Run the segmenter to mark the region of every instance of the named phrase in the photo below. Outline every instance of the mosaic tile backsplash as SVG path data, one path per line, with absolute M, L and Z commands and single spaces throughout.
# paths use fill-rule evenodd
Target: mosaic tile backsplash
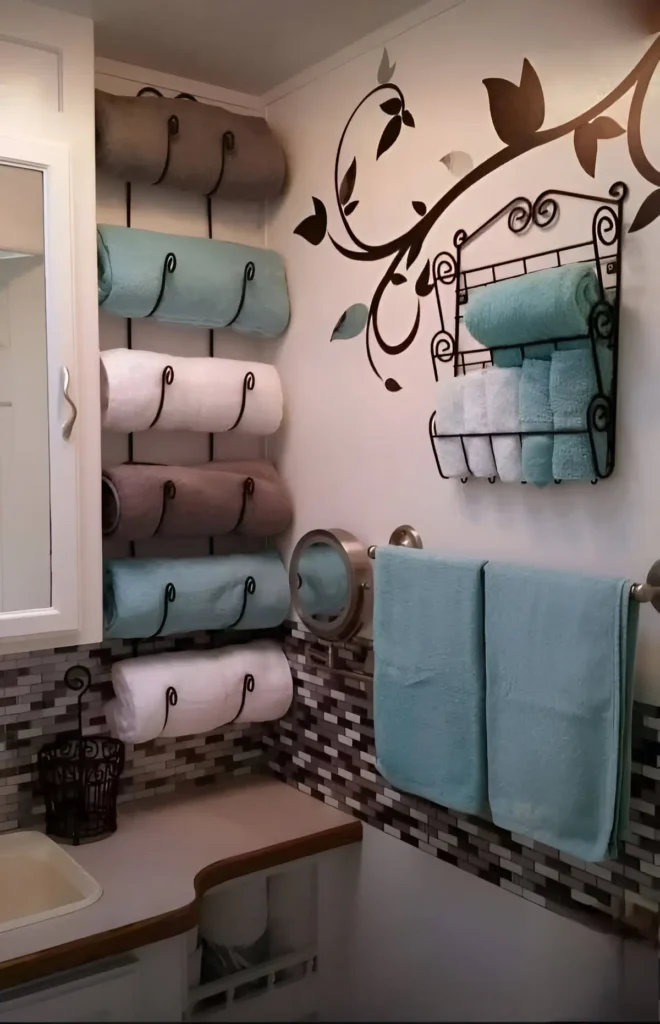
M 83 702 L 83 728 L 87 735 L 109 734 L 101 706 L 112 694 L 110 671 L 113 660 L 135 656 L 131 641 L 115 640 L 101 645 L 62 648 L 0 658 L 0 830 L 42 826 L 44 810 L 36 785 L 36 756 L 40 747 L 58 734 L 74 729 L 77 724 L 77 697 L 64 686 L 63 677 L 69 667 L 78 664 L 86 665 L 92 673 L 93 685 Z M 162 795 L 210 784 L 222 776 L 246 774 L 262 766 L 264 725 L 252 725 L 206 735 L 171 739 L 160 739 L 126 748 L 126 767 L 120 783 L 120 802 Z M 138 645 L 137 654 L 162 653 L 173 650 L 202 649 L 218 646 L 214 636 L 206 632 L 178 637 L 165 637 Z M 232 643 L 251 639 L 248 633 L 232 638 Z
M 629 907 L 624 929 L 635 928 L 657 944 L 660 919 L 660 708 L 636 703 L 634 718 L 631 816 L 626 840 L 617 859 L 593 865 L 500 828 L 488 821 L 456 812 L 394 789 L 377 771 L 371 705 L 373 678 L 373 652 L 368 641 L 331 645 L 294 626 L 284 644 L 294 675 L 294 701 L 289 713 L 272 734 L 264 737 L 270 769 L 296 788 L 348 813 L 423 851 L 539 905 L 590 924 L 621 929 L 631 897 L 640 909 L 632 922 Z

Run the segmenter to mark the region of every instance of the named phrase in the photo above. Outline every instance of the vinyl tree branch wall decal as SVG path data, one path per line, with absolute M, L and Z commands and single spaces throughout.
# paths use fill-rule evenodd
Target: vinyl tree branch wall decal
M 390 392 L 401 391 L 401 386 L 393 377 L 384 378 L 376 362 L 378 350 L 390 357 L 405 352 L 414 341 L 420 327 L 421 300 L 433 291 L 431 266 L 428 258 L 416 273 L 414 285 L 418 305 L 410 329 L 402 338 L 386 340 L 380 328 L 379 313 L 384 293 L 390 287 L 405 284 L 429 234 L 444 212 L 469 188 L 525 153 L 572 134 L 577 158 L 584 172 L 594 177 L 599 146 L 606 140 L 626 134 L 629 155 L 637 172 L 655 188 L 641 204 L 629 229 L 632 233 L 644 228 L 660 216 L 660 170 L 652 164 L 644 150 L 641 135 L 641 119 L 649 85 L 660 60 L 660 39 L 658 35 L 632 70 L 602 99 L 564 123 L 544 128 L 545 106 L 542 84 L 532 64 L 524 58 L 519 84 L 499 78 L 484 78 L 492 123 L 504 146 L 474 167 L 469 154 L 457 150 L 441 158 L 451 173 L 461 176 L 429 209 L 422 201 L 412 201 L 414 221 L 407 230 L 386 242 L 377 244 L 361 238 L 349 219 L 359 205 L 360 168 L 354 156 L 340 180 L 340 167 L 345 165 L 344 154 L 346 136 L 356 117 L 365 106 L 377 103 L 385 119 L 374 160 L 379 163 L 406 130 L 415 129 L 415 119 L 408 109 L 402 90 L 391 81 L 395 69 L 385 49 L 378 71 L 378 85 L 362 98 L 348 119 L 338 142 L 334 166 L 334 198 L 348 243 L 327 232 L 327 210 L 322 200 L 313 196 L 314 213 L 303 220 L 293 231 L 312 245 L 320 245 L 326 237 L 340 254 L 351 261 L 389 261 L 371 299 L 366 320 L 366 352 L 370 367 Z M 605 112 L 632 90 L 626 128 Z M 346 334 L 348 323 L 360 324 L 364 319 L 352 306 L 340 318 L 332 339 L 355 335 Z M 345 324 L 344 332 L 336 329 Z

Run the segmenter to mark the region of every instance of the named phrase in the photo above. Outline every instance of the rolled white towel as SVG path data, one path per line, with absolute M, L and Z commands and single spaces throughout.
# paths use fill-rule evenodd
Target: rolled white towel
M 128 743 L 142 743 L 160 736 L 173 737 L 208 733 L 236 720 L 242 724 L 279 719 L 285 714 L 292 700 L 293 689 L 291 673 L 286 656 L 276 643 L 266 640 L 209 651 L 172 653 L 123 660 L 115 663 L 111 672 L 115 697 L 104 709 L 112 734 Z M 168 703 L 167 694 L 171 686 L 176 692 L 176 701 Z
M 466 379 L 464 375 L 447 378 L 440 391 L 435 418 L 435 434 L 460 434 L 465 430 L 464 417 L 464 384 Z M 442 473 L 448 478 L 460 478 L 469 476 L 462 444 L 460 437 L 434 437 L 435 448 Z
M 236 428 L 237 432 L 259 435 L 273 434 L 281 423 L 283 408 L 281 383 L 276 369 L 269 364 L 225 359 L 168 356 L 162 353 L 121 349 L 114 349 L 101 352 L 101 387 L 102 425 L 105 429 L 127 433 L 149 429 L 157 415 L 163 395 L 162 409 L 152 429 L 221 432 L 229 430 L 237 422 L 245 394 L 244 411 Z M 172 382 L 163 384 L 164 374 L 170 366 Z
M 515 432 L 520 430 L 519 407 L 520 367 L 502 368 L 493 367 L 486 370 L 484 374 L 486 402 L 489 428 L 492 432 Z M 498 475 L 503 482 L 516 482 L 521 480 L 521 442 L 519 437 L 499 437 L 493 436 L 493 448 Z
M 464 417 L 466 434 L 475 433 L 489 434 L 489 426 L 486 402 L 485 378 L 487 370 L 474 370 L 467 373 L 464 378 Z M 497 473 L 489 436 L 483 437 L 465 437 L 464 441 L 469 470 L 476 477 L 495 477 Z
M 231 949 L 239 949 L 251 946 L 265 933 L 268 923 L 268 904 L 267 881 L 265 876 L 245 878 L 227 885 L 219 886 L 205 894 L 201 902 L 199 931 L 202 938 L 219 946 Z

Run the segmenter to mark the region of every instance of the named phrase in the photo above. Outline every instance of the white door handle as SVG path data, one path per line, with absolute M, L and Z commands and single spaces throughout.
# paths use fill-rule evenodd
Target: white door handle
M 75 423 L 77 418 L 78 412 L 76 405 L 70 396 L 69 392 L 70 380 L 70 374 L 67 366 L 62 366 L 62 381 L 63 395 L 70 408 L 70 414 L 62 428 L 62 435 L 65 440 L 69 440 Z

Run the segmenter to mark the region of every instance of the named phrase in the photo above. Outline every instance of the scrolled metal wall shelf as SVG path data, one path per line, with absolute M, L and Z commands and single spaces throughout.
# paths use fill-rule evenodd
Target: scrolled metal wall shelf
M 513 199 L 472 232 L 459 229 L 453 237 L 455 252 L 444 251 L 437 254 L 433 262 L 433 282 L 440 325 L 432 339 L 430 349 L 435 381 L 439 381 L 439 368 L 444 364 L 452 364 L 454 376 L 492 365 L 492 351 L 485 347 L 465 348 L 461 347 L 462 307 L 468 302 L 470 289 L 486 287 L 501 280 L 523 275 L 548 266 L 561 266 L 575 262 L 594 262 L 597 274 L 600 298 L 591 310 L 587 333 L 583 336 L 591 351 L 597 387 L 586 411 L 584 429 L 447 434 L 436 432 L 434 411 L 429 420 L 429 434 L 438 473 L 445 480 L 436 442 L 444 438 L 458 438 L 471 476 L 464 438 L 478 436 L 488 438 L 492 449 L 493 437 L 518 437 L 521 444 L 527 436 L 586 435 L 589 441 L 594 483 L 611 476 L 615 466 L 619 323 L 620 315 L 623 205 L 629 190 L 623 182 L 615 182 L 606 197 L 560 190 L 546 190 L 533 200 L 520 196 Z M 556 224 L 563 198 L 598 204 L 592 218 L 590 238 L 572 244 L 472 267 L 465 267 L 465 249 L 503 219 L 512 233 L 520 235 L 534 228 L 546 230 Z M 562 342 L 576 340 L 558 337 L 499 347 L 497 351 L 518 350 L 521 356 L 533 355 L 536 346 L 552 344 L 556 350 Z M 604 386 L 598 354 L 598 346 L 609 348 L 612 354 L 612 381 L 609 390 Z M 442 305 L 448 303 L 448 294 L 452 294 L 450 315 L 446 316 Z

